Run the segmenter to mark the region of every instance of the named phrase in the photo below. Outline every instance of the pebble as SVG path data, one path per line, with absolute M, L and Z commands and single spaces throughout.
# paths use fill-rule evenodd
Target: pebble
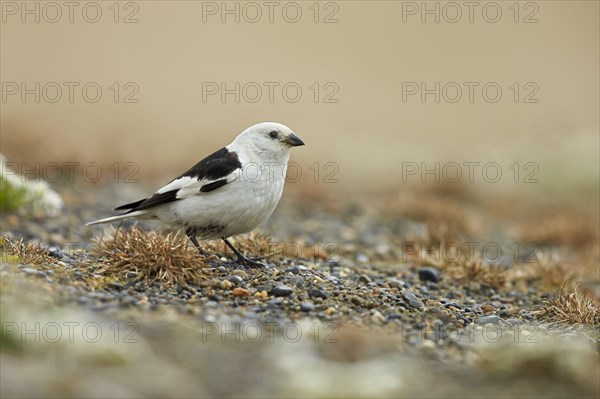
M 399 288 L 399 289 L 403 288 L 405 284 L 402 280 L 395 279 L 391 279 L 386 282 L 391 288 Z
M 309 270 L 306 266 L 300 265 L 295 265 L 297 266 L 290 267 L 285 270 L 288 272 L 290 272 L 294 274 L 298 274 L 302 272 L 305 272 Z
M 285 285 L 281 285 L 276 287 L 272 290 L 272 294 L 277 297 L 284 297 L 292 295 L 293 291 L 294 290 L 290 287 Z
M 372 321 L 378 324 L 382 324 L 385 322 L 385 318 L 378 310 L 374 310 L 371 315 L 371 321 Z
M 483 305 L 482 304 L 481 308 L 484 312 L 488 313 L 496 311 L 496 308 L 494 306 L 487 304 Z
M 491 315 L 487 316 L 483 316 L 478 318 L 475 322 L 475 323 L 479 325 L 490 324 L 495 324 L 499 323 L 502 319 L 499 316 L 495 315 Z
M 271 293 L 273 290 L 274 285 L 272 284 L 263 284 L 259 285 L 256 285 L 254 288 L 258 291 L 266 291 L 267 293 Z
M 243 278 L 237 275 L 232 275 L 234 276 L 230 276 L 227 280 L 234 284 L 238 285 L 242 283 L 243 282 Z
M 371 283 L 372 281 L 370 277 L 364 274 L 363 274 L 359 277 L 358 281 L 362 283 Z
M 22 270 L 24 273 L 38 276 L 42 277 L 46 275 L 45 274 L 39 270 L 27 267 L 23 268 L 22 269 Z
M 305 312 L 309 312 L 315 310 L 315 306 L 313 303 L 307 302 L 303 302 L 301 305 L 301 310 Z
M 324 291 L 316 289 L 312 289 L 308 291 L 308 295 L 311 297 L 326 299 L 329 297 L 328 293 Z
M 236 297 L 245 296 L 250 296 L 250 291 L 246 289 L 238 287 L 237 287 L 232 291 L 232 295 Z
M 423 267 L 425 268 L 420 268 L 418 272 L 419 279 L 422 281 L 427 281 L 437 283 L 439 280 L 439 272 L 437 269 L 429 267 Z
M 409 305 L 415 308 L 420 309 L 424 308 L 424 303 L 416 297 L 416 295 L 409 291 L 402 291 L 402 296 L 408 301 Z

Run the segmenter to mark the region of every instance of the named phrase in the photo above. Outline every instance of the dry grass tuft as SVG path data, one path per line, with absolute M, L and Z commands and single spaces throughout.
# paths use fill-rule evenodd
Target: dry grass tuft
M 542 317 L 571 324 L 588 324 L 600 326 L 600 307 L 596 300 L 585 293 L 578 290 L 579 284 L 571 289 L 565 289 L 564 284 L 560 291 L 556 293 L 553 298 L 543 299 L 544 306 L 541 312 Z
M 481 259 L 477 259 L 472 261 L 468 261 L 461 263 L 448 266 L 448 273 L 456 280 L 465 286 L 471 282 L 476 282 L 495 289 L 503 288 L 507 282 L 508 271 L 506 267 L 499 265 L 490 265 L 483 263 Z
M 398 196 L 387 201 L 383 206 L 388 214 L 396 215 L 423 223 L 427 226 L 428 238 L 428 243 L 437 243 L 449 241 L 459 241 L 464 237 L 474 233 L 477 228 L 475 220 L 473 216 L 461 202 L 451 197 L 443 197 L 426 195 L 404 196 Z
M 203 256 L 192 246 L 188 244 L 188 239 L 182 232 L 170 233 L 165 236 L 155 231 L 144 231 L 135 226 L 130 230 L 121 230 L 109 239 L 99 238 L 95 243 L 94 254 L 100 257 L 101 268 L 97 271 L 101 274 L 122 278 L 134 272 L 140 280 L 155 281 L 171 284 L 173 283 L 184 284 L 204 279 L 203 269 L 207 264 L 207 259 Z
M 14 262 L 25 264 L 33 264 L 38 266 L 44 264 L 53 263 L 56 259 L 49 255 L 45 248 L 38 243 L 32 242 L 24 242 L 23 238 L 18 239 L 16 242 L 7 237 L 2 237 L 0 240 L 0 249 L 3 260 L 11 261 L 11 257 Z
M 598 243 L 599 235 L 597 221 L 588 216 L 567 211 L 567 212 L 559 210 L 551 214 L 547 211 L 541 212 L 540 219 L 537 223 L 528 223 L 522 228 L 521 237 L 524 242 L 533 242 L 539 246 L 562 246 L 576 248 L 580 249 Z

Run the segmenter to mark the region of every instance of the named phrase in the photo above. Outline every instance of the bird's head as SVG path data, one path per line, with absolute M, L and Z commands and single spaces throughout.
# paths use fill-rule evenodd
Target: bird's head
M 292 130 L 283 124 L 272 122 L 264 122 L 252 126 L 248 128 L 237 137 L 232 144 L 232 149 L 243 152 L 252 152 L 266 159 L 273 160 L 287 160 L 292 147 L 301 146 L 305 144 L 299 137 L 294 134 Z

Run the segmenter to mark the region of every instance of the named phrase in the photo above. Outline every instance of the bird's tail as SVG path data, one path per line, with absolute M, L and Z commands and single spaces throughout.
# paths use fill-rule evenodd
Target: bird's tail
M 146 214 L 147 216 L 147 212 L 143 210 L 139 211 L 137 211 L 120 215 L 118 215 L 101 219 L 87 223 L 86 222 L 86 226 L 89 226 L 99 224 L 108 223 L 121 220 L 133 218 L 143 218 Z

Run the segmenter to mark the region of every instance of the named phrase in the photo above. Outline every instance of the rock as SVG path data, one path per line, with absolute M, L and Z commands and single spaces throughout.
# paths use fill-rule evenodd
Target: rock
M 290 287 L 285 285 L 282 285 L 275 287 L 272 292 L 273 295 L 277 297 L 284 297 L 292 295 L 293 291 L 294 290 Z
M 427 281 L 437 283 L 439 280 L 439 272 L 437 269 L 429 267 L 423 267 L 425 268 L 420 268 L 418 272 L 419 279 L 422 281 Z
M 330 296 L 329 295 L 327 292 L 320 290 L 316 289 L 312 289 L 308 291 L 308 295 L 311 297 L 326 299 Z
M 246 296 L 250 296 L 250 291 L 246 289 L 238 287 L 237 287 L 232 291 L 232 295 L 236 297 Z
M 287 272 L 290 272 L 294 274 L 300 274 L 301 272 L 305 272 L 309 270 L 306 266 L 301 265 L 297 265 L 286 269 Z
M 63 258 L 63 254 L 61 250 L 58 246 L 48 246 L 50 247 L 46 248 L 46 252 L 51 256 L 57 259 L 59 259 Z
M 304 284 L 304 278 L 301 276 L 293 276 L 289 281 L 290 284 L 297 286 L 303 286 Z
M 237 275 L 234 275 L 226 279 L 234 284 L 238 285 L 242 283 L 243 282 L 243 278 Z
M 391 279 L 386 281 L 386 283 L 392 288 L 397 288 L 401 289 L 403 288 L 405 283 L 401 280 L 395 279 Z
M 482 304 L 481 308 L 484 312 L 488 313 L 496 311 L 496 308 L 494 306 L 487 304 L 483 305 Z
M 267 291 L 265 292 L 270 293 L 273 291 L 274 285 L 272 284 L 261 284 L 263 285 L 258 285 L 254 287 L 257 291 Z
M 375 323 L 379 324 L 383 324 L 385 321 L 385 317 L 377 310 L 373 310 L 371 314 L 371 320 Z
M 24 267 L 23 269 L 22 267 L 22 271 L 27 274 L 28 274 L 42 277 L 46 275 L 42 272 L 33 268 L 28 267 Z
M 305 312 L 309 312 L 314 310 L 315 309 L 315 305 L 313 303 L 307 302 L 303 302 L 301 305 L 301 310 Z
M 363 274 L 359 277 L 358 281 L 367 284 L 372 282 L 372 281 L 370 277 L 364 274 Z
M 424 308 L 425 305 L 424 305 L 422 301 L 417 298 L 416 295 L 409 291 L 402 291 L 402 296 L 407 300 L 409 305 L 415 308 L 420 309 Z
M 495 324 L 499 323 L 502 319 L 499 316 L 495 315 L 491 315 L 487 316 L 483 316 L 478 318 L 475 322 L 475 323 L 479 325 L 490 324 Z
M 364 306 L 364 302 L 366 302 L 361 298 L 355 295 L 356 296 L 352 296 L 350 299 L 353 304 L 357 306 Z

